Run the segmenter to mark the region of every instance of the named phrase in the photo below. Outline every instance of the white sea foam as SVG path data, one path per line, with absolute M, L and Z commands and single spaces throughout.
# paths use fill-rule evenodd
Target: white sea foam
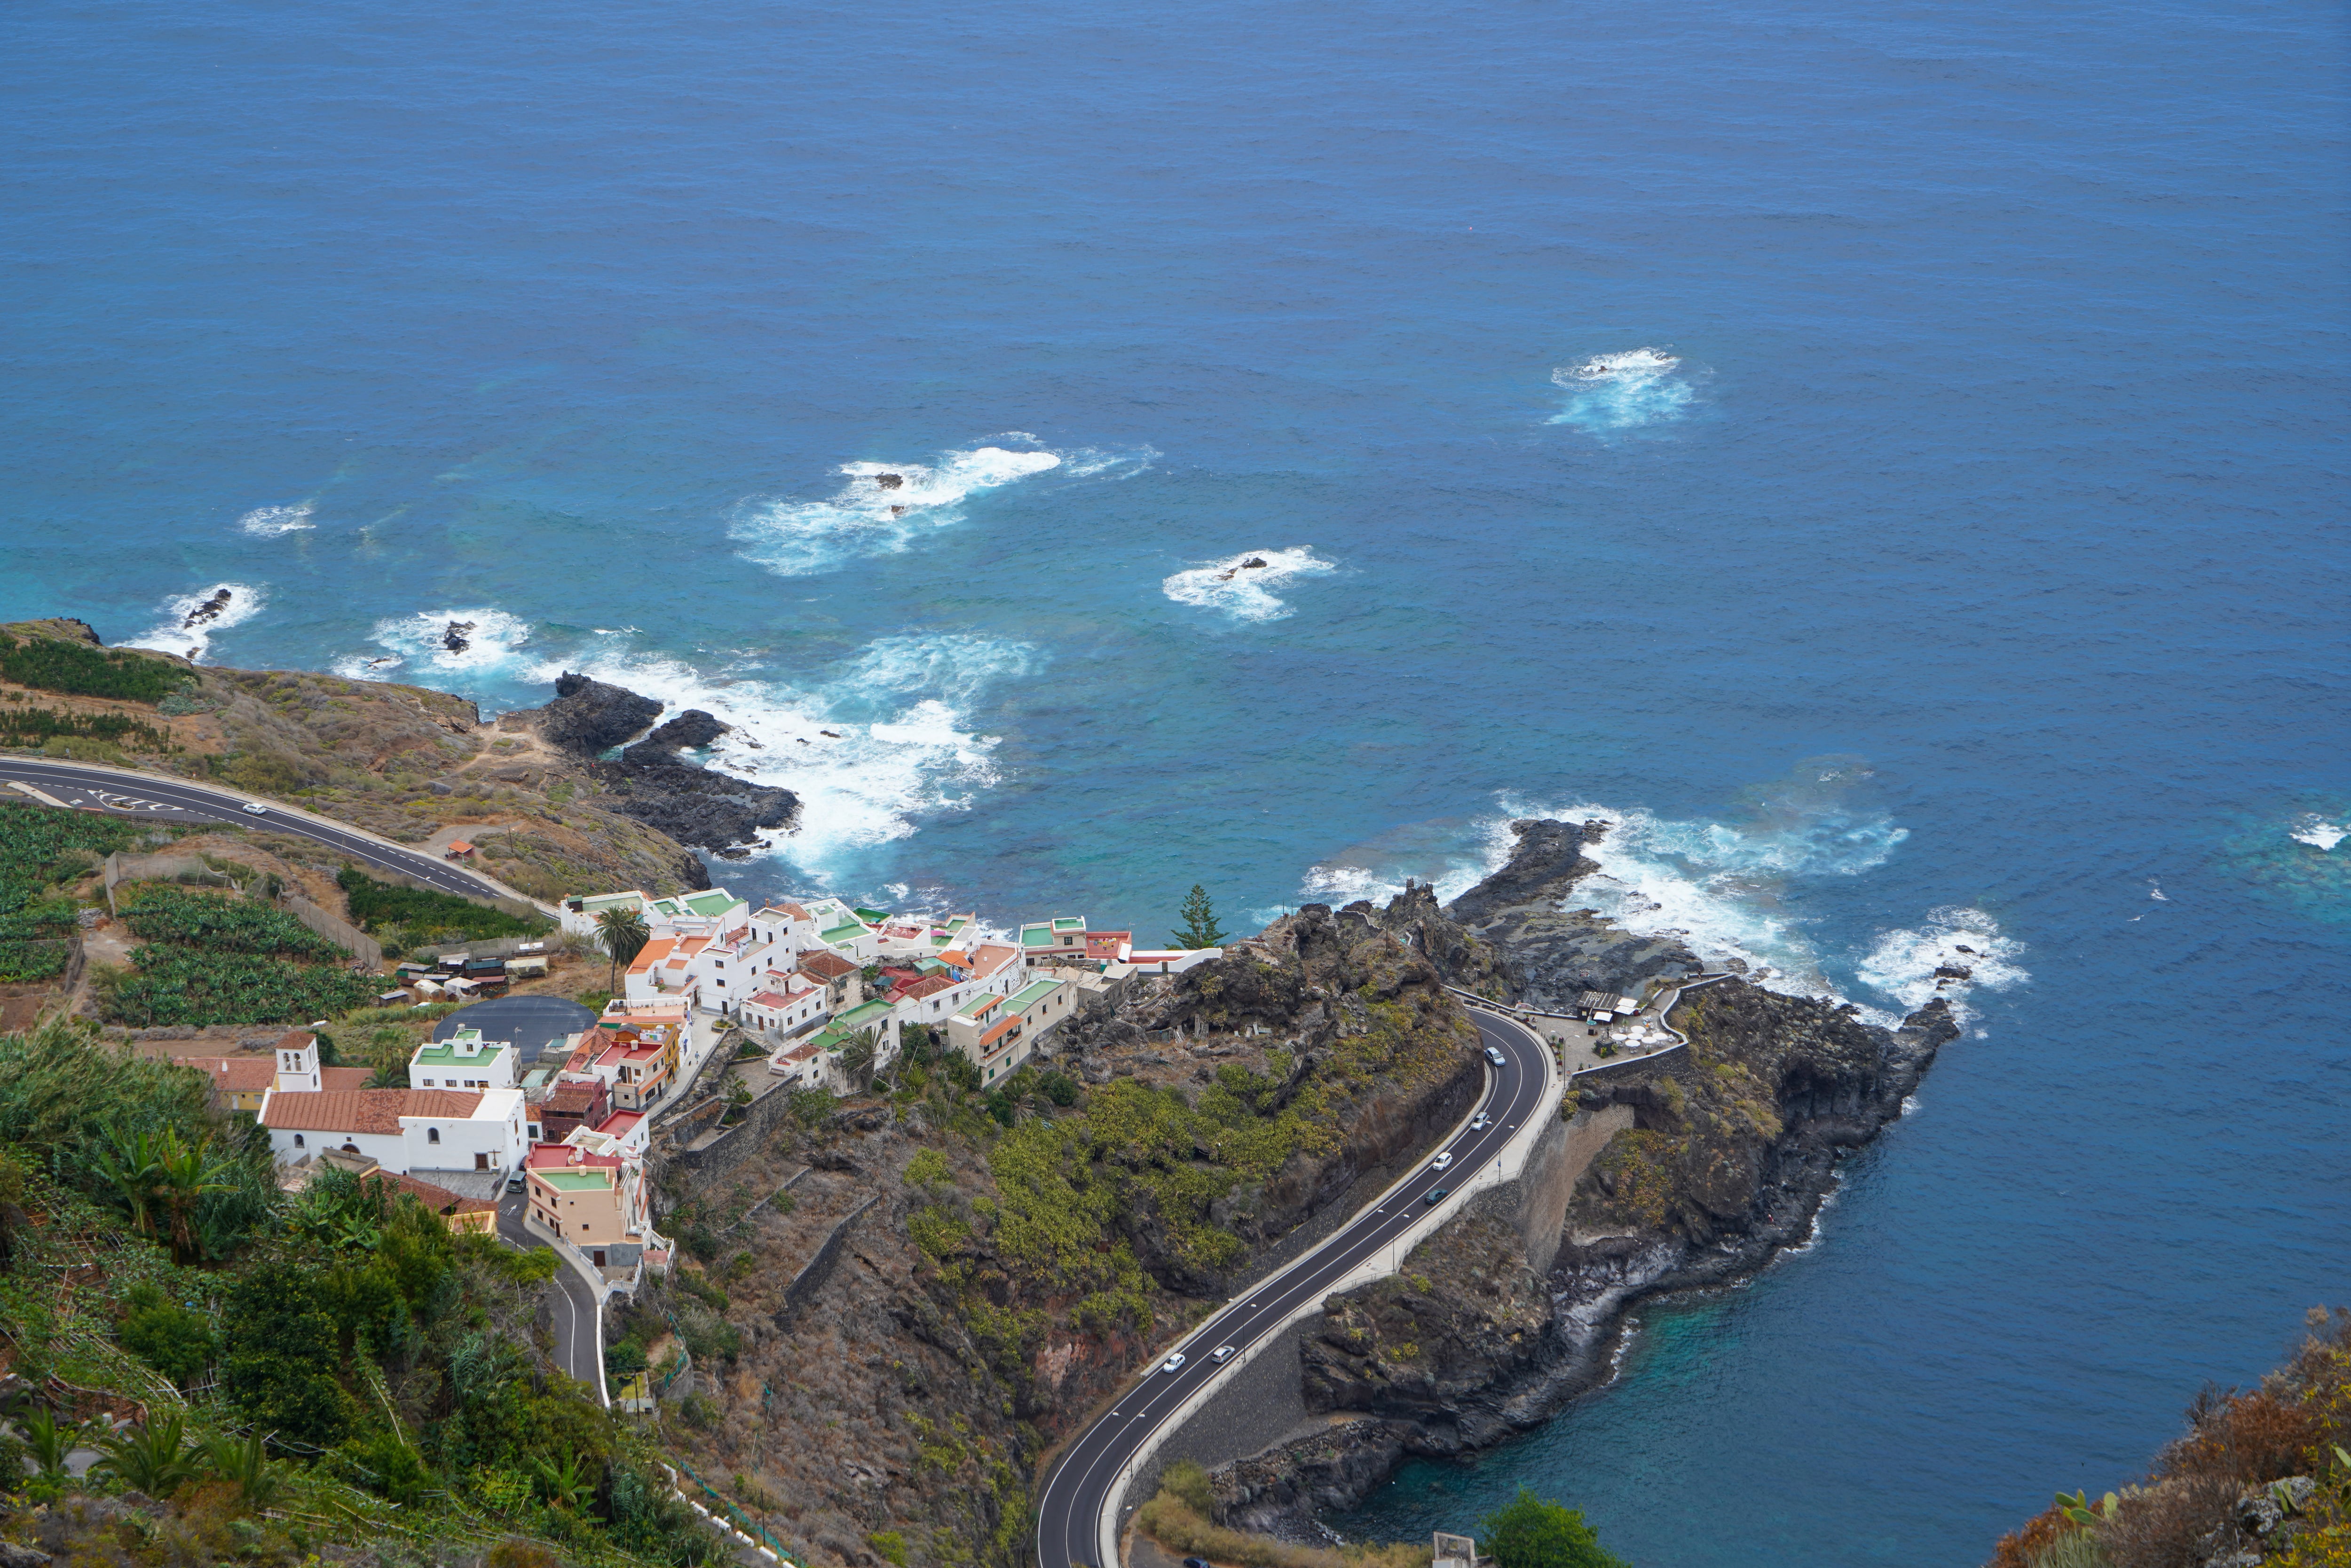
M 1578 882 L 1571 903 L 1590 908 L 1637 936 L 1677 936 L 1709 965 L 1735 959 L 1775 989 L 1816 995 L 1837 995 L 1801 924 L 1781 907 L 1781 892 L 1793 879 L 1856 875 L 1883 863 L 1908 833 L 1882 814 L 1851 810 L 1837 804 L 1836 792 L 1867 770 L 1835 762 L 1819 765 L 1740 823 L 1663 819 L 1643 810 L 1621 810 L 1586 803 L 1512 810 L 1514 816 L 1541 815 L 1570 821 L 1605 821 L 1610 829 L 1582 852 L 1601 869 Z
M 737 776 L 791 789 L 801 800 L 801 823 L 796 832 L 772 835 L 768 852 L 820 878 L 838 867 L 847 852 L 914 834 L 923 817 L 967 808 L 1000 777 L 992 757 L 998 739 L 977 733 L 968 714 L 988 686 L 1029 674 L 1039 663 L 1035 649 L 1018 642 L 965 634 L 879 638 L 820 682 L 806 685 L 696 670 L 676 660 L 627 652 L 584 650 L 536 673 L 550 681 L 560 667 L 574 669 L 663 701 L 667 715 L 699 707 L 736 728 L 715 741 L 705 755 L 710 766 Z
M 256 538 L 271 538 L 296 531 L 315 528 L 313 503 L 303 502 L 292 505 L 263 507 L 248 512 L 238 520 L 237 526 L 242 532 Z
M 2345 838 L 2351 835 L 2351 827 L 2325 821 L 2314 813 L 2306 813 L 2296 820 L 2290 831 L 2290 837 L 2298 841 L 2314 846 L 2323 852 L 2330 852 Z
M 1285 601 L 1269 590 L 1295 577 L 1331 572 L 1335 565 L 1315 556 L 1308 546 L 1288 549 L 1247 551 L 1170 576 L 1162 582 L 1165 597 L 1178 603 L 1220 611 L 1239 622 L 1266 622 L 1282 618 L 1292 612 Z
M 1952 906 L 1933 910 L 1923 926 L 1886 931 L 1855 969 L 1858 979 L 1872 989 L 1899 1003 L 1899 1013 L 1891 1018 L 1875 1018 L 1872 1021 L 1895 1021 L 1938 996 L 1948 998 L 1960 1018 L 1970 1017 L 1966 998 L 1976 990 L 2003 991 L 2030 981 L 2030 975 L 2018 961 L 2023 946 L 2002 934 L 1994 917 L 1979 909 Z M 1966 976 L 1936 972 L 1967 970 Z
M 1580 364 L 1553 371 L 1552 382 L 1574 393 L 1550 423 L 1572 425 L 1595 434 L 1610 434 L 1680 418 L 1696 397 L 1690 380 L 1677 374 L 1682 361 L 1661 350 L 1646 348 L 1596 356 Z
M 485 607 L 436 610 L 378 622 L 370 635 L 381 653 L 355 654 L 333 661 L 331 667 L 339 674 L 356 679 L 398 679 L 426 684 L 453 677 L 458 685 L 470 685 L 492 676 L 517 674 L 524 669 L 530 630 L 528 623 L 503 611 Z
M 782 576 L 799 576 L 836 569 L 857 558 L 904 551 L 925 531 L 964 521 L 967 498 L 1054 469 L 1073 479 L 1141 472 L 1156 452 L 1111 453 L 1089 448 L 1062 453 L 984 444 L 972 449 L 948 451 L 931 464 L 852 462 L 835 470 L 844 482 L 833 495 L 816 500 L 760 498 L 739 507 L 729 533 L 745 545 L 744 556 Z M 995 439 L 1033 444 L 1034 437 L 1016 431 Z
M 253 619 L 266 606 L 267 596 L 266 589 L 235 582 L 223 582 L 168 600 L 159 609 L 159 624 L 124 644 L 172 653 L 202 663 L 207 654 L 213 635 Z M 217 611 L 204 614 L 224 591 L 230 597 Z

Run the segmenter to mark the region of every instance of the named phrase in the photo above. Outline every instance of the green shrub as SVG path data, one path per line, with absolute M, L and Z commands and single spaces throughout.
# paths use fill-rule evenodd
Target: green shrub
M 22 641 L 0 632 L 0 675 L 18 685 L 43 690 L 155 704 L 178 688 L 189 678 L 184 671 L 160 657 L 120 650 L 106 650 L 84 643 L 41 638 Z
M 1213 1514 L 1214 1503 L 1207 1474 L 1201 1465 L 1190 1458 L 1179 1458 L 1169 1466 L 1162 1478 L 1161 1486 L 1204 1517 Z
M 876 1552 L 897 1568 L 906 1568 L 907 1559 L 906 1546 L 902 1533 L 894 1531 L 882 1531 L 870 1533 L 866 1540 Z
M 129 1295 L 131 1307 L 117 1333 L 123 1347 L 181 1386 L 185 1387 L 210 1364 L 218 1349 L 208 1315 L 169 1300 L 156 1285 L 143 1282 L 133 1287 Z
M 349 864 L 337 876 L 345 895 L 351 923 L 372 934 L 381 927 L 397 925 L 413 932 L 446 932 L 466 941 L 541 935 L 550 927 L 544 919 L 525 919 L 455 895 L 379 882 Z

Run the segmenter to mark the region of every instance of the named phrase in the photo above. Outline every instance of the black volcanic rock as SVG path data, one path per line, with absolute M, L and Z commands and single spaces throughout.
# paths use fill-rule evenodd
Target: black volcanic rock
M 530 719 L 540 737 L 551 745 L 584 757 L 593 758 L 643 730 L 663 710 L 664 704 L 580 674 L 565 672 L 557 678 L 557 699 L 529 715 L 517 716 Z
M 701 749 L 733 729 L 705 710 L 686 710 L 663 724 L 628 749 L 624 757 L 633 758 L 643 752 L 645 760 L 674 759 L 669 755 L 679 749 Z
M 1669 937 L 1637 936 L 1587 910 L 1565 908 L 1579 881 L 1600 868 L 1581 852 L 1608 831 L 1605 821 L 1576 825 L 1548 819 L 1512 822 L 1517 841 L 1507 864 L 1458 898 L 1444 913 L 1499 958 L 1500 971 L 1523 1004 L 1545 1010 L 1569 1012 L 1585 989 L 1628 991 L 1652 977 L 1679 977 L 1700 971 L 1699 960 L 1685 945 Z M 1447 975 L 1458 984 L 1474 988 L 1476 981 Z

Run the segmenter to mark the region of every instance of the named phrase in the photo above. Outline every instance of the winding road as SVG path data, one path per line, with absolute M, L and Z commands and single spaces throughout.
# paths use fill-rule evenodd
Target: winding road
M 258 815 L 244 810 L 252 798 L 215 788 L 109 768 L 10 758 L 0 759 L 0 787 L 12 780 L 24 782 L 68 806 L 94 808 L 116 815 L 149 816 L 173 822 L 210 821 L 244 828 L 265 828 L 312 839 L 368 864 L 410 876 L 436 889 L 465 896 L 516 897 L 512 892 L 471 874 L 434 855 L 406 850 L 378 838 L 277 802 L 259 801 L 268 809 Z M 13 789 L 0 798 L 29 799 Z
M 1426 1160 L 1314 1249 L 1242 1291 L 1180 1343 L 1161 1353 L 1160 1362 L 1067 1447 L 1045 1483 L 1037 1504 L 1038 1568 L 1115 1568 L 1123 1518 L 1115 1517 L 1122 1474 L 1209 1381 L 1239 1365 L 1251 1346 L 1278 1335 L 1302 1306 L 1320 1301 L 1361 1264 L 1398 1243 L 1425 1212 L 1426 1197 L 1434 1188 L 1459 1189 L 1494 1162 L 1528 1120 L 1548 1114 L 1544 1044 L 1533 1032 L 1510 1019 L 1474 1010 L 1469 1013 L 1486 1044 L 1502 1052 L 1506 1065 L 1488 1067 L 1488 1091 L 1479 1108 L 1489 1124 L 1473 1133 L 1466 1122 L 1444 1145 L 1454 1157 L 1443 1172 Z M 1186 1364 L 1173 1375 L 1157 1369 L 1174 1351 L 1184 1354 Z M 1225 1344 L 1239 1353 L 1221 1365 L 1208 1357 Z

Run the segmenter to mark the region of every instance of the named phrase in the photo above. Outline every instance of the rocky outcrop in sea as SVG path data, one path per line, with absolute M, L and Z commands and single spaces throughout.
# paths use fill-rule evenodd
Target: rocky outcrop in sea
M 684 843 L 739 859 L 767 831 L 789 829 L 798 823 L 800 804 L 793 791 L 739 779 L 684 759 L 678 753 L 705 747 L 730 727 L 703 710 L 685 710 L 647 733 L 647 727 L 664 711 L 661 702 L 583 674 L 565 671 L 557 681 L 557 698 L 542 708 L 510 714 L 501 722 L 532 728 L 544 740 L 579 758 L 612 794 L 611 808 Z M 612 758 L 603 754 L 642 734 Z

